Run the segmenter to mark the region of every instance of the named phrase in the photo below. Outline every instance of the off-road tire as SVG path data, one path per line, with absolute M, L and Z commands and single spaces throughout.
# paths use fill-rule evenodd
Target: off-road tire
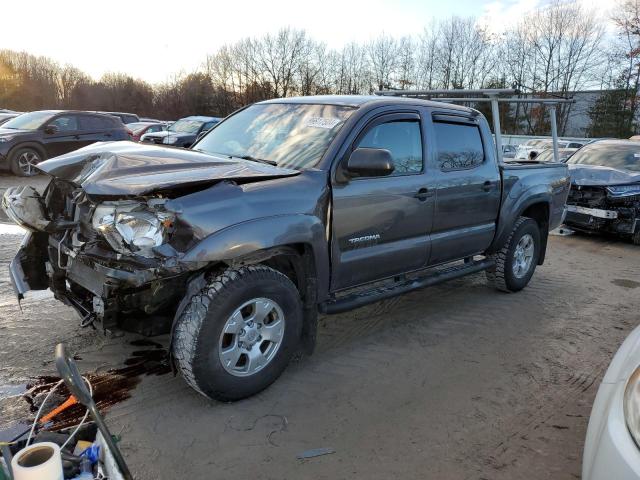
M 488 283 L 501 291 L 508 292 L 515 292 L 523 289 L 529 282 L 535 270 L 540 254 L 541 241 L 540 238 L 540 231 L 537 223 L 533 219 L 526 217 L 519 217 L 516 222 L 512 231 L 499 251 L 489 256 L 489 258 L 495 260 L 495 265 L 491 268 L 485 271 Z M 523 278 L 517 278 L 514 274 L 512 269 L 514 257 L 514 250 L 519 241 L 526 234 L 530 234 L 534 241 L 534 255 L 529 269 Z
M 636 245 L 640 246 L 640 230 L 639 230 L 633 234 L 631 238 L 633 244 Z
M 32 174 L 27 174 L 20 166 L 20 159 L 24 154 L 31 155 L 36 155 L 38 159 L 36 163 L 42 162 L 45 158 L 42 152 L 36 148 L 30 147 L 20 147 L 15 149 L 10 153 L 9 158 L 9 166 L 12 173 L 17 176 L 24 177 L 34 176 L 38 174 L 38 172 L 34 170 Z
M 303 308 L 298 289 L 287 276 L 269 267 L 262 265 L 253 265 L 224 271 L 209 281 L 203 289 L 191 297 L 176 323 L 174 331 L 172 352 L 178 368 L 186 382 L 194 389 L 206 397 L 223 401 L 233 401 L 248 397 L 262 391 L 279 377 L 298 348 L 303 324 Z M 243 377 L 234 376 L 225 370 L 219 358 L 219 339 L 225 323 L 234 310 L 249 300 L 257 297 L 272 299 L 282 308 L 285 320 L 285 328 L 282 344 L 268 365 L 252 375 Z

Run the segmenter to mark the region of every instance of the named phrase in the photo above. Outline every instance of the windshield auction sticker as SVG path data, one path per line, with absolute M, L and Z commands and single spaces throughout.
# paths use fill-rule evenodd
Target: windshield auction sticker
M 331 129 L 335 127 L 341 120 L 337 118 L 310 117 L 304 122 L 304 126 L 318 128 Z

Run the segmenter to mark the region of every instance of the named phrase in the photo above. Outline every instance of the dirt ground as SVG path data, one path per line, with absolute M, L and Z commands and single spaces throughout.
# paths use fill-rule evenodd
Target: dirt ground
M 293 363 L 273 386 L 251 399 L 231 404 L 216 403 L 199 396 L 171 374 L 144 377 L 129 399 L 110 410 L 106 420 L 114 432 L 122 432 L 122 450 L 138 480 L 181 478 L 328 479 L 364 478 L 377 479 L 568 479 L 580 477 L 582 449 L 589 413 L 600 380 L 619 344 L 640 321 L 640 248 L 610 239 L 576 235 L 550 238 L 547 262 L 537 271 L 529 287 L 518 294 L 504 294 L 488 289 L 482 273 L 345 314 L 321 318 L 317 353 Z M 32 376 L 54 373 L 53 348 L 61 340 L 82 359 L 77 362 L 83 372 L 119 367 L 138 348 L 130 345 L 131 335 L 110 337 L 79 327 L 76 315 L 45 293 L 28 298 L 21 313 L 12 295 L 7 267 L 19 244 L 20 235 L 3 234 L 0 243 L 0 429 L 10 427 L 20 416 L 29 415 L 21 398 L 15 394 Z M 302 461 L 296 456 L 314 448 L 331 448 L 333 453 Z

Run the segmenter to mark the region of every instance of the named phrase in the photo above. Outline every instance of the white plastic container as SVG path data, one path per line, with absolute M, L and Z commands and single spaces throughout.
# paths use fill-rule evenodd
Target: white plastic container
M 64 480 L 60 448 L 57 444 L 50 442 L 34 443 L 20 451 L 13 457 L 11 464 L 15 480 Z

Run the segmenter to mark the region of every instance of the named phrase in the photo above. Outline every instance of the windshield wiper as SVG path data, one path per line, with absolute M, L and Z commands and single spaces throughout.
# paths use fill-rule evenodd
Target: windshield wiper
M 235 158 L 240 158 L 246 160 L 257 162 L 274 166 L 277 166 L 277 162 L 276 162 L 272 160 L 257 158 L 250 155 L 242 155 L 244 156 L 239 156 Z
M 194 148 L 192 150 L 211 155 L 219 155 L 229 157 L 230 159 L 235 158 L 239 158 L 245 160 L 252 161 L 269 165 L 273 166 L 277 166 L 277 162 L 271 160 L 258 158 L 250 155 L 245 155 L 241 156 L 224 153 L 209 152 L 204 150 Z

